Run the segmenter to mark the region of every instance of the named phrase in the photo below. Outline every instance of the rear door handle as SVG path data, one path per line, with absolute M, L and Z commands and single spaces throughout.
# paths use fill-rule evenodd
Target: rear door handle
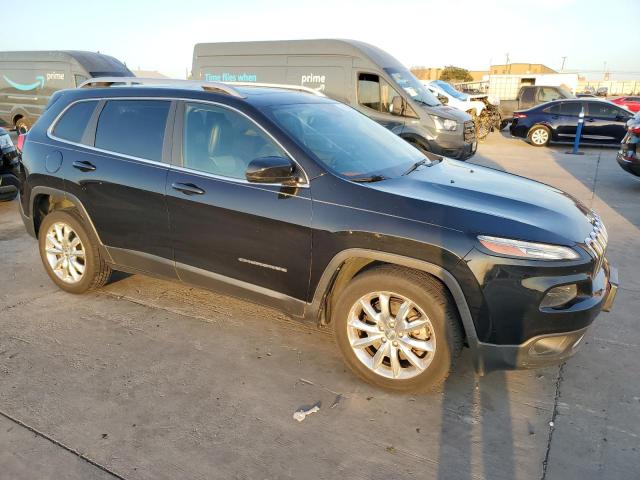
M 183 193 L 187 195 L 195 195 L 193 194 L 201 195 L 205 193 L 205 191 L 197 186 L 191 183 L 181 183 L 175 182 L 172 184 L 172 188 Z
M 72 165 L 73 165 L 73 167 L 80 170 L 84 172 L 92 171 L 96 171 L 96 166 L 91 163 L 87 161 L 74 161 Z

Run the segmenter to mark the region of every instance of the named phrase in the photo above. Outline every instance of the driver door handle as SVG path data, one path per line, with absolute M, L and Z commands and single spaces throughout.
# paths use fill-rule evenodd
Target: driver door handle
M 74 161 L 72 164 L 73 167 L 84 172 L 94 171 L 96 170 L 96 166 L 91 163 L 87 161 Z
M 183 183 L 175 182 L 172 184 L 172 188 L 183 193 L 187 195 L 195 195 L 193 194 L 202 195 L 206 191 L 191 183 Z

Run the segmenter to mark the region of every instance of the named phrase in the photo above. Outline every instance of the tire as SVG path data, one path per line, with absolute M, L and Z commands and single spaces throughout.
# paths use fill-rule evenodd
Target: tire
M 505 129 L 510 122 L 505 120 L 501 120 L 499 126 L 499 131 L 501 131 Z
M 417 149 L 422 153 L 428 155 L 433 155 L 433 153 L 428 150 L 424 147 L 418 142 L 414 140 L 410 139 L 405 139 L 410 145 Z
M 19 119 L 18 119 L 15 124 L 16 130 L 19 134 L 25 134 L 30 130 L 31 126 L 30 122 L 23 117 Z
M 17 189 L 15 192 L 14 192 L 3 194 L 0 195 L 0 202 L 8 202 L 12 201 L 17 197 L 18 193 Z
M 337 299 L 332 317 L 337 344 L 347 364 L 356 375 L 367 382 L 378 387 L 401 392 L 414 391 L 431 391 L 439 389 L 453 368 L 462 347 L 463 337 L 456 307 L 448 291 L 437 279 L 425 273 L 389 265 L 371 268 L 353 278 Z M 418 327 L 409 332 L 405 321 L 395 316 L 401 312 L 401 306 L 408 300 L 413 303 L 407 316 L 413 322 L 419 321 L 426 324 L 413 323 Z M 379 317 L 383 311 L 379 295 L 389 294 L 390 315 L 386 322 Z M 366 314 L 361 300 L 368 304 L 372 313 L 379 315 L 377 323 L 370 314 Z M 376 359 L 379 353 L 382 360 L 376 368 Z M 406 353 L 413 354 L 413 362 Z M 398 362 L 392 362 L 393 353 Z M 426 346 L 430 346 L 432 351 L 427 351 Z M 420 364 L 422 368 L 418 368 L 414 362 Z M 361 343 L 360 347 L 351 345 Z
M 551 136 L 550 131 L 547 127 L 540 125 L 536 125 L 529 130 L 527 137 L 528 141 L 534 146 L 539 147 L 543 147 L 548 145 L 550 141 Z
M 66 209 L 52 212 L 45 216 L 40 226 L 38 237 L 40 256 L 46 271 L 50 278 L 59 288 L 70 293 L 79 294 L 105 285 L 109 280 L 111 273 L 111 269 L 106 263 L 100 252 L 97 239 L 85 226 L 83 219 L 75 209 Z M 52 263 L 61 261 L 61 267 L 55 272 Z M 56 225 L 62 233 L 62 237 L 57 236 Z M 73 272 L 80 277 L 74 279 Z M 73 245 L 78 238 L 78 245 Z M 83 266 L 81 274 L 79 265 Z M 61 238 L 65 238 L 65 242 L 61 242 Z M 79 251 L 84 251 L 81 256 Z M 65 259 L 67 267 L 65 271 Z

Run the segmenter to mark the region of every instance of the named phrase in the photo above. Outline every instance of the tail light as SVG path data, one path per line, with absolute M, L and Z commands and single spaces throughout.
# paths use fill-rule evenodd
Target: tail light
M 632 127 L 629 128 L 629 132 L 636 135 L 640 135 L 640 125 Z
M 526 118 L 527 116 L 527 115 L 523 113 L 519 113 L 517 112 L 513 114 L 513 118 L 519 118 L 517 119 Z
M 26 137 L 26 134 L 20 134 L 18 137 L 17 143 L 16 147 L 19 152 L 22 153 L 23 148 Z

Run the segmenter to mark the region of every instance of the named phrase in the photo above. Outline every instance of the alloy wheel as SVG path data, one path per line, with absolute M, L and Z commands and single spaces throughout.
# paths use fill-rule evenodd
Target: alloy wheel
M 81 240 L 77 233 L 66 223 L 58 222 L 51 225 L 46 234 L 45 245 L 46 258 L 50 267 L 57 277 L 67 284 L 74 284 L 82 281 L 86 266 L 86 253 Z
M 532 132 L 531 139 L 532 142 L 537 145 L 543 145 L 547 143 L 549 138 L 549 134 L 547 130 L 542 128 L 538 128 Z
M 394 379 L 409 379 L 421 374 L 430 366 L 436 351 L 436 339 L 431 321 L 421 308 L 409 298 L 390 292 L 372 292 L 360 298 L 350 309 L 347 325 L 348 340 L 352 349 L 358 360 L 373 372 L 384 377 Z

